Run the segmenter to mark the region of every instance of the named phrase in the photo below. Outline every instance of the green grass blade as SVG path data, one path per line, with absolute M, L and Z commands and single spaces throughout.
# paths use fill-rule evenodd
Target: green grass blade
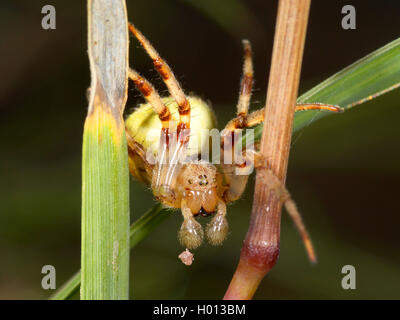
M 346 110 L 354 106 L 368 101 L 400 86 L 400 38 L 399 38 L 359 60 L 324 81 L 299 97 L 297 103 L 307 103 L 318 102 L 338 105 Z M 332 113 L 320 111 L 307 111 L 303 112 L 297 112 L 294 118 L 293 133 L 305 127 L 312 121 L 314 121 Z M 257 142 L 261 137 L 262 125 L 255 127 L 254 138 Z
M 130 230 L 130 248 L 133 248 L 149 234 L 160 224 L 168 217 L 174 213 L 170 210 L 163 210 L 162 204 L 158 204 L 144 214 L 136 221 L 131 225 Z M 64 300 L 69 299 L 78 292 L 81 282 L 81 272 L 79 271 L 69 280 L 56 292 L 49 298 L 52 300 Z
M 81 258 L 82 274 L 81 299 L 99 300 L 110 299 L 129 299 L 129 181 L 128 158 L 124 122 L 122 116 L 127 96 L 128 43 L 128 36 L 125 0 L 88 0 L 88 46 L 92 83 L 91 81 L 89 108 L 85 123 L 83 138 L 82 171 L 82 247 Z
M 81 299 L 128 299 L 129 269 L 129 176 L 126 143 L 124 136 L 117 127 L 113 127 L 109 118 L 105 118 L 104 121 L 95 121 L 97 129 L 93 130 L 92 125 L 86 125 L 84 136 L 83 149 L 82 190 L 82 284 Z M 115 136 L 119 136 L 116 140 Z
M 167 218 L 173 214 L 173 211 L 169 210 L 163 209 L 163 206 L 159 203 L 152 208 L 143 215 L 131 226 L 130 233 L 130 246 L 131 250 L 134 247 L 141 241 L 153 230 Z
M 65 300 L 69 299 L 78 292 L 80 287 L 81 281 L 81 271 L 79 271 L 70 279 L 60 288 L 49 298 L 52 300 Z

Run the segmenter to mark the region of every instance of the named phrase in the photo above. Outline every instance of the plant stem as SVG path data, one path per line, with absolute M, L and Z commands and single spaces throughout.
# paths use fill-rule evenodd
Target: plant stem
M 266 161 L 265 167 L 269 169 L 284 183 L 286 176 L 293 122 L 294 111 L 298 89 L 304 45 L 310 5 L 310 0 L 279 0 L 278 11 L 273 51 L 265 112 L 265 123 L 262 134 L 260 152 Z M 282 204 L 273 191 L 268 187 L 261 174 L 257 171 L 253 206 L 249 229 L 242 248 L 239 264 L 224 298 L 225 299 L 251 299 L 263 278 L 275 264 L 279 255 L 280 225 Z
M 82 182 L 82 251 L 81 255 L 82 273 L 81 299 L 128 299 L 129 291 L 129 182 L 128 157 L 124 124 L 122 116 L 127 96 L 128 44 L 128 33 L 125 0 L 88 0 L 88 37 L 89 57 L 92 79 L 88 114 L 85 123 L 83 141 Z

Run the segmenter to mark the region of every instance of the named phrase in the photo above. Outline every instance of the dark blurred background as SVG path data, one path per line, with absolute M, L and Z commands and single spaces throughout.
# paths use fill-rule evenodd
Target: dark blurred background
M 80 202 L 82 129 L 87 107 L 85 92 L 90 83 L 86 38 L 86 1 L 36 0 L 1 0 L 0 5 L 0 237 L 0 299 L 45 299 L 52 293 L 41 288 L 42 265 L 53 264 L 57 271 L 57 287 L 61 286 L 80 266 Z M 400 298 L 399 207 L 400 160 L 399 143 L 400 91 L 397 90 L 340 115 L 330 116 L 310 125 L 293 139 L 287 185 L 302 212 L 318 253 L 319 263 L 311 267 L 297 232 L 287 215 L 283 213 L 280 258 L 276 266 L 265 279 L 256 294 L 255 299 L 366 299 Z M 242 63 L 241 38 L 248 38 L 253 45 L 256 82 L 252 105 L 253 109 L 263 106 L 270 63 L 276 11 L 276 1 L 238 0 L 127 0 L 129 16 L 167 60 L 188 93 L 193 92 L 212 102 L 221 128 L 234 115 Z M 215 248 L 205 245 L 196 252 L 194 263 L 189 269 L 176 258 L 182 249 L 175 238 L 182 219 L 179 212 L 164 223 L 133 250 L 131 267 L 132 299 L 165 298 L 169 299 L 222 298 L 237 264 L 242 243 L 247 229 L 252 200 L 253 177 L 246 194 L 228 209 L 231 232 L 224 246 Z M 303 63 L 300 93 L 304 92 L 329 76 L 374 50 L 399 37 L 400 1 L 330 1 L 313 0 Z M 148 78 L 166 95 L 166 90 L 137 41 L 132 40 L 130 64 Z M 132 180 L 131 196 L 132 222 L 154 205 L 149 189 Z M 41 7 L 47 4 L 55 5 L 57 12 L 57 30 L 41 29 Z M 347 4 L 355 5 L 357 14 L 357 30 L 341 29 L 341 7 Z M 357 270 L 357 290 L 343 290 L 341 268 L 349 263 Z M 127 111 L 143 100 L 130 85 Z

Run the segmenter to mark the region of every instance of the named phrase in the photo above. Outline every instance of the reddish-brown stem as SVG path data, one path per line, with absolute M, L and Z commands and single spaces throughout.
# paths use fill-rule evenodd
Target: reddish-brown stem
M 265 112 L 265 118 L 260 151 L 265 160 L 265 167 L 269 169 L 284 183 L 286 176 L 292 130 L 294 110 L 296 103 L 306 31 L 311 0 L 279 0 L 278 11 L 273 51 Z M 280 224 L 282 203 L 268 186 L 259 171 L 256 178 L 253 206 L 249 229 L 242 248 L 239 263 L 232 280 L 223 299 L 251 299 L 263 278 L 275 264 L 279 255 Z

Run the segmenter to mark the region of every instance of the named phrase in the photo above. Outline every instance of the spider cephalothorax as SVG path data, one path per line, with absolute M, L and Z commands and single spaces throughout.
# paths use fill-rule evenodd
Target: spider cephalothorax
M 241 197 L 247 183 L 248 175 L 238 174 L 235 168 L 240 169 L 244 165 L 254 165 L 265 172 L 265 177 L 284 203 L 299 229 L 310 255 L 313 255 L 310 240 L 294 204 L 284 186 L 266 167 L 256 150 L 243 150 L 240 156 L 244 161 L 240 163 L 224 163 L 224 158 L 220 157 L 220 163 L 215 165 L 203 160 L 197 160 L 208 145 L 209 135 L 207 131 L 216 128 L 215 116 L 208 104 L 198 97 L 185 95 L 169 66 L 159 55 L 152 45 L 134 25 L 129 24 L 129 29 L 142 45 L 153 61 L 155 67 L 169 90 L 171 96 L 161 98 L 151 84 L 134 70 L 129 69 L 129 76 L 147 101 L 126 118 L 126 132 L 129 150 L 129 165 L 132 175 L 139 180 L 151 186 L 155 198 L 168 207 L 181 209 L 184 220 L 179 233 L 179 240 L 187 248 L 196 248 L 202 243 L 204 233 L 201 225 L 194 218 L 199 215 L 212 216 L 205 232 L 208 242 L 214 245 L 221 244 L 228 234 L 228 223 L 226 217 L 226 204 L 234 201 Z M 248 112 L 253 81 L 253 70 L 250 43 L 244 39 L 244 57 L 243 74 L 237 108 L 237 116 L 226 125 L 223 138 L 238 130 L 254 126 L 264 121 L 264 110 L 260 109 L 250 114 Z M 341 111 L 335 106 L 314 103 L 297 105 L 296 111 L 311 110 L 320 110 Z M 234 153 L 236 147 L 233 143 L 228 151 Z M 221 142 L 221 148 L 228 147 Z M 156 158 L 155 162 L 148 160 Z
M 177 178 L 177 186 L 175 190 L 181 195 L 181 209 L 185 220 L 179 233 L 179 237 L 182 243 L 189 247 L 197 247 L 201 242 L 203 234 L 200 224 L 193 219 L 200 214 L 203 216 L 212 216 L 211 220 L 207 226 L 206 231 L 206 235 L 208 242 L 215 245 L 221 244 L 227 235 L 228 225 L 226 218 L 226 206 L 222 199 L 223 197 L 221 178 L 215 166 L 209 163 L 202 161 L 194 162 L 183 165 Z
M 200 162 L 189 163 L 183 166 L 177 178 L 178 185 L 176 189 L 180 194 L 195 217 L 199 214 L 206 216 L 210 215 L 216 211 L 219 197 L 218 192 L 217 176 L 218 174 L 215 166 L 206 162 L 198 161 Z

